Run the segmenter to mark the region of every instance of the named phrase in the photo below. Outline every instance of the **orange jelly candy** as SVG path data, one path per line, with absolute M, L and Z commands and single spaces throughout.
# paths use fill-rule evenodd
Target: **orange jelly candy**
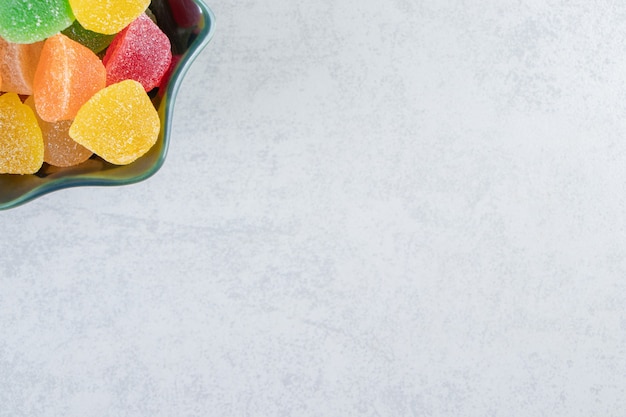
M 34 78 L 33 94 L 37 112 L 42 119 L 49 122 L 56 122 L 62 120 L 72 120 L 83 104 L 106 85 L 106 71 L 100 59 L 88 48 L 62 34 L 57 34 L 47 39 L 44 44 Z
M 37 123 L 34 113 L 28 106 L 23 104 L 16 93 L 0 94 L 0 173 L 13 174 L 34 174 L 40 169 L 43 163 L 44 147 L 42 133 Z
M 30 44 L 20 44 L 12 43 L 0 38 L 0 76 L 3 80 L 1 90 L 8 92 L 13 92 L 23 95 L 32 95 L 33 81 L 38 62 L 42 51 L 43 42 L 38 42 Z
M 24 104 L 28 105 L 34 112 L 42 132 L 44 144 L 44 162 L 57 167 L 66 167 L 78 165 L 91 157 L 93 153 L 70 138 L 69 131 L 72 121 L 60 121 L 52 123 L 42 120 L 36 112 L 34 100 L 32 95 L 25 100 Z

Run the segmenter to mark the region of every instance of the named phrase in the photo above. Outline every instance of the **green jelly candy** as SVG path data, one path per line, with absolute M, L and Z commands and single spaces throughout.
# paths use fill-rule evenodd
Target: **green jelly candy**
M 68 0 L 0 0 L 0 36 L 10 42 L 17 43 L 32 43 L 43 40 L 70 26 L 74 20 L 74 16 L 70 7 Z
M 111 42 L 115 36 L 115 34 L 109 35 L 94 32 L 84 28 L 76 19 L 69 27 L 62 31 L 62 33 L 71 39 L 82 44 L 97 54 L 104 50 Z

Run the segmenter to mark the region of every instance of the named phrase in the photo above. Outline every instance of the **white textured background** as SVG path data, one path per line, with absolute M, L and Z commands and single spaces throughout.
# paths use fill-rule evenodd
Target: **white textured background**
M 367 416 L 415 416 L 624 416 L 626 399 L 626 3 L 606 0 L 436 0 L 321 0 L 313 2 L 211 0 L 217 19 L 216 37 L 192 67 L 178 100 L 170 154 L 162 171 L 144 183 L 120 188 L 83 188 L 57 192 L 0 215 L 0 417 Z

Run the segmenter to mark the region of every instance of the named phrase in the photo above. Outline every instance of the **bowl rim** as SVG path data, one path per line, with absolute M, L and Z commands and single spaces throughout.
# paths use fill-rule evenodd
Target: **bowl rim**
M 201 9 L 203 22 L 195 38 L 172 73 L 158 110 L 160 114 L 163 108 L 161 125 L 162 133 L 162 148 L 154 164 L 144 171 L 134 176 L 122 179 L 82 176 L 70 176 L 56 178 L 37 186 L 21 195 L 5 202 L 0 202 L 0 211 L 16 207 L 49 193 L 62 189 L 81 186 L 121 186 L 141 182 L 152 176 L 162 167 L 167 155 L 172 127 L 172 123 L 176 97 L 185 75 L 197 57 L 212 39 L 215 29 L 215 16 L 210 8 L 201 0 L 191 0 Z

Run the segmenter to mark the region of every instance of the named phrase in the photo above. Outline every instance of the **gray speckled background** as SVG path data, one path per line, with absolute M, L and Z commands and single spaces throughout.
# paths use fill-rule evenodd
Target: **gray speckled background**
M 616 1 L 510 0 L 464 1 L 352 0 L 305 2 L 212 0 L 210 4 L 218 18 L 215 38 L 191 69 L 177 103 L 172 143 L 166 164 L 156 176 L 140 184 L 119 188 L 86 188 L 61 191 L 0 214 L 0 417 L 366 416 L 551 416 L 623 416 L 626 402 L 626 5 Z

